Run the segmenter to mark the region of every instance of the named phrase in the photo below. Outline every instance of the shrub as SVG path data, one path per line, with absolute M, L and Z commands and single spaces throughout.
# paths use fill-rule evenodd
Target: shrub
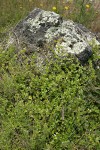
M 67 150 L 76 149 L 84 149 L 89 150 L 95 149 L 100 150 L 99 139 L 99 118 L 99 89 L 99 78 L 98 69 L 93 69 L 93 63 L 97 61 L 98 48 L 94 48 L 94 52 L 93 56 L 86 66 L 81 66 L 77 60 L 71 56 L 61 59 L 56 57 L 54 61 L 47 63 L 44 73 L 40 73 L 35 70 L 35 59 L 34 54 L 28 57 L 24 53 L 20 52 L 16 55 L 13 46 L 6 51 L 1 50 L 0 57 L 0 94 L 0 102 L 1 106 L 0 113 L 1 122 L 0 127 L 0 146 L 2 150 L 9 150 L 13 149 L 17 150 L 21 149 L 25 150 L 36 150 L 40 149 L 49 150 L 60 150 L 69 149 Z M 29 60 L 31 60 L 29 65 Z

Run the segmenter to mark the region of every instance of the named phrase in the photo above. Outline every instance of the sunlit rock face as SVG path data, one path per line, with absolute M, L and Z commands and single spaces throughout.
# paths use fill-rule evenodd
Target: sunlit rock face
M 80 24 L 78 24 L 70 20 L 63 20 L 61 16 L 60 15 L 53 12 L 49 11 L 42 10 L 38 8 L 37 8 L 30 12 L 30 13 L 27 17 L 17 24 L 17 25 L 14 29 L 14 34 L 16 38 L 17 36 L 17 40 L 21 46 L 26 46 L 27 48 L 27 52 L 29 49 L 29 52 L 37 52 L 39 57 L 40 55 L 41 59 L 43 59 L 42 54 L 43 53 L 39 54 L 39 49 L 44 49 L 44 48 L 46 44 L 46 51 L 48 51 L 47 45 L 52 47 L 56 54 L 57 55 L 61 57 L 67 57 L 65 56 L 69 53 L 75 55 L 79 60 L 82 64 L 84 63 L 91 57 L 92 53 L 91 43 L 93 42 L 98 45 L 100 44 L 95 35 L 92 33 L 86 28 Z M 48 53 L 47 56 L 49 55 Z

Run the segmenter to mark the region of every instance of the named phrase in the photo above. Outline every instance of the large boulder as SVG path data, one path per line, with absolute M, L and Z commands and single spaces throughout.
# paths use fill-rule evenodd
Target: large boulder
M 45 57 L 42 56 L 43 52 L 39 53 L 40 48 L 41 50 L 45 49 L 45 51 L 51 50 L 50 49 L 50 48 L 54 50 L 57 55 L 61 57 L 65 57 L 68 53 L 75 55 L 83 65 L 92 55 L 92 50 L 91 43 L 94 42 L 94 44 L 99 45 L 100 45 L 99 39 L 98 41 L 94 33 L 92 33 L 86 28 L 80 24 L 74 22 L 70 20 L 63 20 L 62 17 L 54 12 L 42 10 L 38 8 L 35 8 L 28 16 L 17 24 L 13 31 L 13 36 L 8 43 L 15 42 L 16 40 L 18 47 L 26 47 L 27 51 L 27 53 L 34 52 L 35 52 L 38 54 L 39 60 L 43 61 L 43 58 Z M 50 52 L 47 52 L 46 55 L 48 56 Z

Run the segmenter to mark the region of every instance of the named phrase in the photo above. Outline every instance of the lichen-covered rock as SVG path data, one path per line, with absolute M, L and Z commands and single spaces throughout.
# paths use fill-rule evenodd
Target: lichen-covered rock
M 99 45 L 100 43 L 96 38 L 97 37 L 86 28 L 85 27 L 70 20 L 63 20 L 61 16 L 60 15 L 53 12 L 49 11 L 42 10 L 38 8 L 36 8 L 24 19 L 22 21 L 18 23 L 13 32 L 16 38 L 18 45 L 25 46 L 27 47 L 27 51 L 32 52 L 38 52 L 38 50 L 45 47 L 45 45 L 51 45 L 57 55 L 63 57 L 61 56 L 65 56 L 69 53 L 74 55 L 82 62 L 80 63 L 85 63 L 89 58 L 92 54 L 92 49 L 90 45 L 90 43 L 94 42 L 95 44 Z M 42 53 L 37 55 L 42 55 Z

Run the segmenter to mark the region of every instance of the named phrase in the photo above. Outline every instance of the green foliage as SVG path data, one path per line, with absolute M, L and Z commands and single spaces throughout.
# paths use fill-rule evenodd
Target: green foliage
M 76 8 L 73 16 L 73 13 L 72 16 L 73 20 L 79 23 L 83 24 L 88 27 L 90 27 L 90 26 L 92 22 L 95 18 L 96 17 L 96 13 L 94 9 L 94 7 L 91 3 L 90 5 L 90 0 L 84 1 L 86 0 L 75 0 L 74 5 L 75 3 L 75 8 Z
M 56 57 L 54 61 L 47 63 L 44 73 L 40 73 L 35 70 L 35 58 L 34 54 L 28 57 L 25 54 L 24 50 L 20 51 L 17 55 L 14 48 L 10 47 L 7 51 L 0 50 L 0 106 L 1 104 L 0 113 L 1 122 L 0 125 L 0 146 L 1 150 L 38 150 L 72 150 L 80 149 L 91 150 L 95 149 L 98 150 L 100 149 L 99 140 L 100 131 L 99 130 L 100 120 L 99 116 L 100 114 L 99 110 L 100 80 L 99 81 L 100 74 L 98 73 L 99 69 L 94 69 L 93 64 L 99 59 L 98 55 L 99 49 L 96 47 L 94 47 L 94 52 L 93 56 L 86 66 L 81 66 L 77 60 L 71 56 L 67 58 L 60 59 Z

